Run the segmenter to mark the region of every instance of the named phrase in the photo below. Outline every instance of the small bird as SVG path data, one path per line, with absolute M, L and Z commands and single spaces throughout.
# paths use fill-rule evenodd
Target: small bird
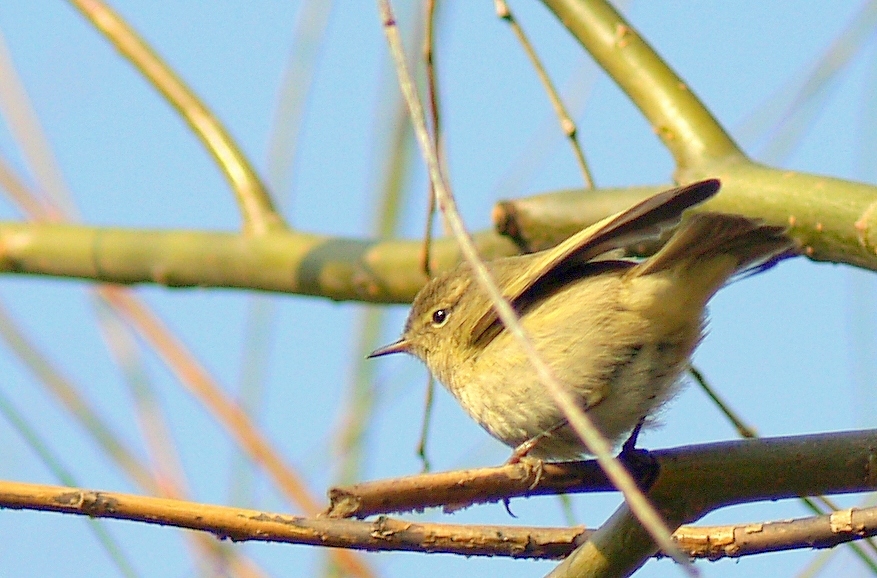
M 657 253 L 642 261 L 612 258 L 616 250 L 660 235 L 662 230 L 679 224 L 683 211 L 717 194 L 720 184 L 713 178 L 657 194 L 578 233 L 551 249 L 531 254 L 498 259 L 486 264 L 502 293 L 520 317 L 521 324 L 545 363 L 609 441 L 617 444 L 674 394 L 682 373 L 689 367 L 691 354 L 704 335 L 705 304 L 730 277 L 789 251 L 793 244 L 781 228 L 738 215 L 703 212 L 685 220 Z M 533 458 L 558 461 L 580 458 L 588 452 L 537 376 L 520 344 L 505 328 L 467 263 L 463 263 L 430 281 L 416 296 L 400 340 L 372 352 L 370 358 L 403 351 L 418 357 L 479 424 L 498 440 Z

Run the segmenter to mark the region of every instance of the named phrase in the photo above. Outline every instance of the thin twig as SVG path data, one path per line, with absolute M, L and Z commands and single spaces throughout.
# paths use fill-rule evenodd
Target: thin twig
M 848 543 L 847 545 L 860 560 L 865 565 L 871 570 L 871 573 L 877 575 L 877 561 L 865 551 L 865 547 L 873 553 L 877 550 L 877 545 L 872 537 L 864 537 L 864 540 Z M 799 500 L 813 512 L 818 515 L 826 515 L 833 514 L 842 510 L 837 504 L 825 496 L 816 496 L 812 498 L 802 498 Z M 828 553 L 829 557 L 834 553 Z M 823 507 L 820 507 L 820 502 Z
M 173 480 L 152 475 L 137 459 L 133 451 L 127 448 L 86 401 L 81 388 L 66 380 L 60 372 L 54 369 L 52 363 L 35 348 L 24 335 L 8 318 L 0 320 L 6 330 L 0 331 L 20 357 L 34 372 L 38 381 L 58 397 L 61 404 L 74 416 L 93 439 L 135 483 L 146 490 L 170 498 L 185 497 L 185 489 Z M 26 140 L 35 140 L 41 150 L 29 149 L 26 144 L 21 144 L 38 181 L 54 188 L 41 204 L 37 194 L 26 186 L 8 165 L 0 166 L 1 180 L 5 175 L 6 179 L 3 183 L 16 189 L 11 196 L 28 218 L 34 221 L 62 222 L 76 217 L 74 204 L 64 183 L 58 180 L 60 174 L 41 129 L 35 118 L 28 118 L 24 115 L 26 123 L 18 128 L 28 135 Z M 243 554 L 231 552 L 220 544 L 208 540 L 202 535 L 196 535 L 187 541 L 194 553 L 194 560 L 221 560 L 231 575 L 247 578 L 258 578 L 264 575 L 261 569 Z M 102 304 L 98 287 L 91 287 L 91 294 Z M 14 69 L 6 69 L 6 76 L 14 75 Z
M 431 464 L 427 452 L 427 441 L 434 403 L 434 394 L 436 385 L 434 377 L 430 374 L 427 380 L 424 402 L 423 417 L 421 427 L 421 431 L 416 451 L 421 461 L 423 474 L 431 471 Z
M 33 373 L 38 383 L 77 421 L 111 461 L 135 483 L 148 491 L 157 492 L 161 490 L 137 453 L 124 442 L 125 437 L 118 434 L 107 421 L 105 421 L 90 402 L 80 394 L 81 388 L 67 379 L 51 360 L 39 350 L 4 308 L 0 305 L 0 337 L 28 370 Z
M 740 416 L 735 412 L 729 406 L 709 384 L 702 372 L 693 366 L 688 367 L 690 373 L 697 383 L 710 399 L 714 402 L 721 412 L 733 425 L 741 438 L 755 438 L 759 437 L 756 430 L 744 422 Z
M 0 186 L 15 198 L 16 202 L 24 205 L 25 212 L 34 215 L 40 214 L 40 218 L 32 217 L 36 220 L 59 221 L 64 213 L 70 218 L 76 219 L 76 212 L 70 191 L 66 184 L 60 167 L 54 158 L 50 144 L 22 80 L 0 33 L 0 107 L 0 114 L 7 130 L 21 153 L 22 158 L 36 184 L 33 190 L 26 192 L 23 187 L 10 187 L 8 181 L 4 182 L 3 174 L 12 175 L 16 172 L 3 161 L 4 166 L 0 172 Z
M 636 484 L 629 474 L 613 455 L 609 444 L 601 435 L 588 416 L 578 406 L 570 393 L 561 386 L 541 359 L 518 321 L 517 316 L 503 297 L 479 256 L 457 210 L 455 201 L 447 187 L 425 126 L 423 109 L 408 70 L 389 0 L 378 0 L 385 32 L 399 76 L 399 83 L 409 108 L 416 135 L 429 170 L 429 174 L 446 221 L 459 242 L 461 251 L 473 270 L 480 286 L 487 292 L 507 330 L 518 340 L 542 382 L 573 428 L 619 490 L 623 493 L 631 508 L 663 551 L 671 556 L 693 577 L 698 573 L 672 540 L 670 531 L 658 513 Z
M 576 0 L 542 0 L 548 7 L 639 108 L 676 161 L 678 174 L 702 168 L 710 162 L 732 158 L 745 159 L 744 154 L 710 112 L 682 80 L 607 0 L 594 0 L 587 2 Z
M 796 549 L 829 548 L 863 538 L 877 535 L 877 508 L 856 509 L 852 508 L 825 515 L 789 520 L 710 527 L 682 526 L 674 533 L 674 537 L 685 551 L 693 557 L 715 560 L 722 558 L 743 556 Z
M 560 123 L 561 128 L 569 141 L 578 164 L 586 187 L 590 189 L 594 187 L 593 179 L 578 138 L 578 133 L 576 123 L 569 114 L 558 92 L 529 39 L 517 21 L 505 0 L 494 0 L 495 8 L 498 17 L 507 22 L 524 50 L 546 91 Z
M 14 407 L 12 402 L 0 387 L 0 414 L 9 425 L 19 434 L 34 453 L 38 455 L 44 466 L 62 483 L 68 486 L 74 486 L 78 485 L 72 472 L 67 469 L 60 456 L 55 454 L 50 446 L 28 422 L 28 418 Z M 121 575 L 130 578 L 134 578 L 139 575 L 116 537 L 107 530 L 104 523 L 93 519 L 88 519 L 88 526 L 109 557 L 113 561 Z
M 151 346 L 188 389 L 256 463 L 262 466 L 285 496 L 298 505 L 308 514 L 314 515 L 321 510 L 304 481 L 282 458 L 242 409 L 227 396 L 209 374 L 156 316 L 141 303 L 125 291 L 114 287 L 104 286 L 99 289 L 101 295 L 122 319 L 131 325 Z M 334 554 L 340 565 L 359 576 L 371 576 L 372 572 L 365 563 L 347 552 L 339 551 Z
M 433 142 L 433 146 L 440 163 L 443 155 L 441 144 L 441 120 L 437 78 L 435 67 L 435 25 L 438 0 L 426 0 L 425 21 L 425 32 L 423 46 L 423 53 L 425 65 L 427 84 L 428 106 L 431 123 Z M 436 209 L 436 200 L 434 186 L 430 179 L 429 185 L 426 216 L 421 257 L 421 267 L 428 279 L 432 276 L 432 267 L 430 257 L 432 242 L 433 219 Z
M 9 346 L 35 375 L 38 381 L 82 426 L 91 439 L 98 445 L 108 458 L 138 486 L 146 491 L 172 498 L 182 498 L 186 495 L 169 480 L 159 483 L 142 463 L 137 455 L 122 441 L 124 437 L 117 434 L 103 419 L 80 393 L 82 388 L 73 384 L 35 347 L 0 306 L 0 334 Z M 241 555 L 224 558 L 236 569 L 237 576 L 261 577 L 262 573 L 252 561 Z M 198 538 L 195 545 L 201 551 L 218 558 L 217 545 Z

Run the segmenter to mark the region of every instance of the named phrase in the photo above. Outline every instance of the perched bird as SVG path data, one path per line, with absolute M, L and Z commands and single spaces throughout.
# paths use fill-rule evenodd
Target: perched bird
M 662 229 L 678 225 L 683 211 L 713 196 L 720 189 L 718 180 L 706 180 L 655 195 L 578 233 L 553 248 L 536 253 L 499 259 L 486 264 L 501 291 L 518 313 L 522 325 L 543 360 L 607 439 L 617 444 L 671 396 L 704 332 L 705 304 L 730 277 L 789 250 L 792 246 L 783 229 L 738 215 L 700 212 L 684 221 L 657 253 L 642 261 L 611 258 L 615 250 L 659 235 Z M 371 357 L 406 351 L 421 359 L 471 416 L 495 438 L 533 457 L 551 460 L 579 459 L 587 450 L 545 388 L 516 339 L 505 328 L 467 263 L 463 263 L 430 281 L 416 296 L 401 339 L 372 353 Z

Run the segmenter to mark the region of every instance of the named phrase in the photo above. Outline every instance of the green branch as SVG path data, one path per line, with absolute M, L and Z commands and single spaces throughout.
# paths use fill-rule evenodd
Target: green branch
M 332 299 L 384 303 L 408 303 L 426 279 L 419 266 L 421 241 L 389 241 L 342 238 L 286 231 L 278 231 L 255 237 L 232 232 L 135 230 L 55 224 L 5 223 L 0 223 L 0 272 L 68 277 L 114 283 L 150 283 L 173 286 L 226 287 L 322 296 Z M 808 258 L 877 270 L 877 187 L 826 177 L 772 169 L 748 163 L 726 165 L 723 171 L 708 175 L 720 177 L 724 188 L 713 200 L 694 210 L 717 210 L 761 218 L 769 223 L 790 227 L 790 233 Z M 551 245 L 606 216 L 664 188 L 663 186 L 559 192 L 500 204 L 501 213 L 521 244 L 537 248 Z M 520 252 L 515 242 L 494 232 L 481 232 L 476 238 L 479 251 L 487 260 Z M 454 241 L 445 239 L 433 243 L 433 264 L 436 271 L 447 269 L 461 258 Z
M 845 264 L 877 271 L 877 187 L 824 176 L 769 168 L 748 161 L 715 166 L 714 171 L 698 173 L 703 177 L 718 177 L 722 183 L 721 192 L 708 202 L 691 210 L 728 212 L 761 219 L 770 224 L 787 227 L 805 255 L 812 260 Z M 666 187 L 637 187 L 624 189 L 568 190 L 501 202 L 495 213 L 501 215 L 502 230 L 510 230 L 522 245 L 535 250 L 551 246 L 605 216 L 623 209 Z
M 219 232 L 137 230 L 105 228 L 60 224 L 28 224 L 0 222 L 0 272 L 70 277 L 110 283 L 151 283 L 174 287 L 188 286 L 241 288 L 322 296 L 335 300 L 353 300 L 388 303 L 409 301 L 426 280 L 418 265 L 420 241 L 392 241 L 360 240 L 278 231 L 258 236 Z M 512 254 L 517 250 L 511 241 L 491 233 L 484 233 L 476 237 L 479 250 L 489 258 Z M 456 244 L 449 240 L 434 243 L 433 256 L 437 268 L 444 269 L 457 262 L 459 254 Z

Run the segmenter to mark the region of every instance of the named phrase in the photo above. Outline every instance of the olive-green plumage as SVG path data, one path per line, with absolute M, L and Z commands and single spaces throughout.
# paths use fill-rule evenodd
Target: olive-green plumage
M 533 254 L 500 259 L 487 264 L 498 286 L 519 314 L 522 326 L 556 378 L 572 392 L 606 438 L 616 443 L 670 397 L 703 333 L 705 304 L 730 276 L 792 248 L 782 230 L 745 217 L 713 213 L 697 214 L 683 223 L 659 252 L 642 262 L 608 259 L 607 252 L 659 234 L 661 229 L 677 224 L 683 210 L 714 195 L 719 185 L 713 179 L 664 192 L 580 232 L 554 248 Z M 504 328 L 466 263 L 430 281 L 416 296 L 401 340 L 372 354 L 376 355 L 405 351 L 421 359 L 475 420 L 495 437 L 514 448 L 538 437 L 528 455 L 549 459 L 574 459 L 587 452 L 541 383 L 519 344 Z

